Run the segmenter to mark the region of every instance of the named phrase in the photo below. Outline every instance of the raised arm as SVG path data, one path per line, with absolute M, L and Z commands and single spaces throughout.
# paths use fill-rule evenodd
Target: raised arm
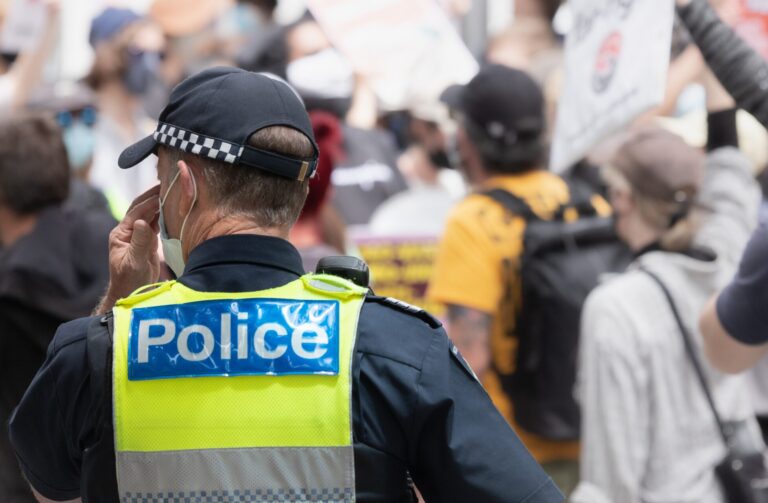
M 705 179 L 698 198 L 702 208 L 700 226 L 696 239 L 697 244 L 711 249 L 717 253 L 721 266 L 728 271 L 734 270 L 749 237 L 756 225 L 760 195 L 759 187 L 754 178 L 754 168 L 738 148 L 734 102 L 730 96 L 708 70 L 702 78 L 707 95 L 708 127 L 708 149 L 711 153 L 707 160 Z
M 680 17 L 696 43 L 710 68 L 736 102 L 738 106 L 755 116 L 763 125 L 768 127 L 768 72 L 768 63 L 743 40 L 739 37 L 731 27 L 722 20 L 706 0 L 676 0 Z
M 47 0 L 47 16 L 43 33 L 34 49 L 22 52 L 16 62 L 11 68 L 8 75 L 12 82 L 12 94 L 10 106 L 10 110 L 17 110 L 24 107 L 29 97 L 29 93 L 38 87 L 46 63 L 56 47 L 59 38 L 60 18 L 60 0 Z

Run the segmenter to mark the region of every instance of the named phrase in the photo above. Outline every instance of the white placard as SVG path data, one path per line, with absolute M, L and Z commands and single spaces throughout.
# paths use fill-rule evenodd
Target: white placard
M 409 107 L 415 102 L 437 98 L 442 91 L 451 84 L 468 82 L 476 73 L 478 68 L 476 61 L 462 41 L 445 13 L 434 0 L 309 0 L 307 5 L 335 47 L 351 61 L 357 72 L 367 76 L 384 109 L 394 110 Z
M 0 30 L 0 51 L 11 53 L 15 53 L 25 50 L 32 49 L 40 38 L 45 27 L 46 11 L 46 5 L 44 0 L 11 0 L 6 18 Z
M 550 167 L 554 172 L 562 172 L 583 157 L 596 143 L 625 126 L 643 112 L 662 102 L 665 93 L 674 15 L 674 0 L 570 0 L 569 4 L 574 16 L 574 23 L 566 38 L 565 55 L 565 77 L 559 103 Z

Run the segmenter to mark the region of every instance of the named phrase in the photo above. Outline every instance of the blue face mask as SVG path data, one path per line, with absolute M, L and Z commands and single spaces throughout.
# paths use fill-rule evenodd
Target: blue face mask
M 78 119 L 63 129 L 63 139 L 66 149 L 70 167 L 75 173 L 88 167 L 93 155 L 95 139 L 93 129 Z
M 252 37 L 258 34 L 262 30 L 263 22 L 258 10 L 250 5 L 243 3 L 237 3 L 222 14 L 216 24 L 216 33 L 219 38 L 226 39 L 241 37 Z
M 123 77 L 123 82 L 128 91 L 135 95 L 142 95 L 146 93 L 150 85 L 155 78 L 160 66 L 161 60 L 159 53 L 149 52 L 138 52 L 136 53 L 129 53 L 129 62 Z

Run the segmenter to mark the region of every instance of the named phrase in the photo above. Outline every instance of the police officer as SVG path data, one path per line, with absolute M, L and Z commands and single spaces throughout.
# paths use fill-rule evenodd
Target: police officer
M 107 315 L 76 320 L 59 327 L 44 363 L 10 422 L 11 440 L 25 474 L 40 501 L 216 502 L 275 501 L 328 502 L 389 502 L 412 501 L 411 479 L 428 502 L 562 502 L 562 497 L 494 407 L 437 322 L 422 310 L 380 297 L 335 275 L 303 275 L 299 253 L 284 239 L 300 212 L 318 152 L 304 106 L 288 85 L 269 76 L 230 68 L 211 68 L 189 78 L 175 88 L 154 134 L 123 151 L 118 165 L 128 168 L 157 153 L 159 186 L 140 196 L 110 237 L 110 287 L 100 309 Z M 155 230 L 160 233 L 165 259 L 179 280 L 145 286 L 158 278 Z

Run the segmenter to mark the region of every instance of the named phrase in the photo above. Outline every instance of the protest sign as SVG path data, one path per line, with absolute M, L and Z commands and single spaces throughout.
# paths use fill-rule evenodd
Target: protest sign
M 12 0 L 9 6 L 6 17 L 1 28 L 0 37 L 0 51 L 8 53 L 17 53 L 23 50 L 31 49 L 40 38 L 45 27 L 46 11 L 45 0 Z
M 768 0 L 740 0 L 740 15 L 738 20 L 736 21 L 735 28 L 738 34 L 767 60 L 768 58 Z
M 565 77 L 559 104 L 550 166 L 553 171 L 561 172 L 579 160 L 599 141 L 626 125 L 643 112 L 660 103 L 664 98 L 674 15 L 674 2 L 670 0 L 571 0 L 569 4 L 574 16 L 574 25 L 567 35 L 565 47 Z
M 434 0 L 309 0 L 308 7 L 335 47 L 349 59 L 357 72 L 367 77 L 378 97 L 383 108 L 391 110 L 406 108 L 417 102 L 437 98 L 442 91 L 451 84 L 468 82 L 477 71 L 477 63 L 458 35 L 445 13 Z
M 353 238 L 362 257 L 370 267 L 372 284 L 377 295 L 395 298 L 424 309 L 436 316 L 442 315 L 443 307 L 427 300 L 426 293 L 437 249 L 438 239 L 429 237 L 388 237 L 359 235 Z

